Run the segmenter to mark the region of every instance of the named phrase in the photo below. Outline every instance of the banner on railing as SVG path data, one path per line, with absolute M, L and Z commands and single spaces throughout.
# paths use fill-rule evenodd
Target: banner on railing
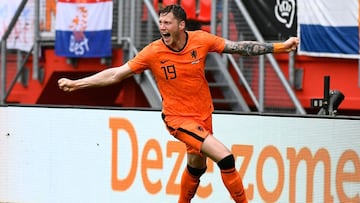
M 111 40 L 112 18 L 112 12 L 113 4 L 111 0 L 58 0 L 56 8 L 57 12 L 56 17 L 56 25 L 55 50 L 57 55 L 69 57 L 105 57 L 111 55 Z
M 359 58 L 359 0 L 347 0 L 346 2 L 337 0 L 303 0 L 298 2 L 298 30 L 300 38 L 300 42 L 299 53 L 306 55 L 330 57 L 353 58 Z
M 241 1 L 246 7 L 257 26 L 262 35 L 266 41 L 273 40 L 284 40 L 291 36 L 295 36 L 297 33 L 297 25 L 296 4 L 296 0 L 273 0 L 269 1 Z M 234 12 L 234 16 L 240 15 L 240 12 Z M 240 17 L 237 17 L 239 23 L 241 22 Z
M 29 0 L 26 5 L 12 31 L 7 40 L 7 49 L 18 49 L 24 51 L 30 51 L 34 41 L 34 0 Z M 1 40 L 5 33 L 21 2 L 21 0 L 0 0 L 0 34 Z

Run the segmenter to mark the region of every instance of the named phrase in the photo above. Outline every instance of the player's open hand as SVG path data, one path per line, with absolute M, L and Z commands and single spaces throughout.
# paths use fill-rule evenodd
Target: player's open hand
M 58 85 L 60 89 L 66 92 L 70 92 L 76 90 L 75 87 L 74 81 L 66 78 L 62 78 L 58 80 Z

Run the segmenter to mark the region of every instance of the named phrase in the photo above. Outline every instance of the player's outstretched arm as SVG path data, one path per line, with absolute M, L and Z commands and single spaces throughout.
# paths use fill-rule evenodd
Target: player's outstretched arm
M 283 42 L 277 43 L 266 43 L 254 41 L 241 41 L 237 42 L 226 40 L 225 45 L 225 47 L 223 53 L 229 53 L 233 54 L 236 53 L 245 56 L 252 56 L 265 54 L 270 53 L 285 53 L 296 50 L 297 47 L 299 43 L 299 39 L 296 37 L 290 37 L 289 39 Z
M 83 78 L 77 80 L 73 80 L 65 78 L 62 78 L 58 80 L 58 85 L 60 89 L 64 91 L 69 92 L 81 89 L 96 87 L 99 87 L 111 85 L 117 83 L 130 76 L 134 74 L 127 63 L 123 65 L 124 66 L 106 69 L 91 76 Z

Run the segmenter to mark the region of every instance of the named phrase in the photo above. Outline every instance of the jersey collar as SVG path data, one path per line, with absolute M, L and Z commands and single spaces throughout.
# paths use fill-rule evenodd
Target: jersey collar
M 188 32 L 185 31 L 186 37 L 185 43 L 183 47 L 179 50 L 176 50 L 172 48 L 165 44 L 165 43 L 161 37 L 161 39 L 164 45 L 170 49 L 172 51 L 176 52 L 180 52 L 185 49 L 186 46 L 188 41 Z

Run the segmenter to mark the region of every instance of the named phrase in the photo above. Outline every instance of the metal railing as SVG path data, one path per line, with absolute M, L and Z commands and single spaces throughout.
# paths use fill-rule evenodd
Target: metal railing
M 12 18 L 7 29 L 1 39 L 1 68 L 0 77 L 1 75 L 0 82 L 1 80 L 0 104 L 5 104 L 6 100 L 12 89 L 18 80 L 22 76 L 23 72 L 24 74 L 25 64 L 32 53 L 32 60 L 33 64 L 32 73 L 32 78 L 34 79 L 41 80 L 40 76 L 39 61 L 38 57 L 40 52 L 40 29 L 39 31 L 40 23 L 40 9 L 39 11 L 40 4 L 40 0 L 35 0 L 34 5 L 34 15 L 35 13 L 34 20 L 34 37 L 33 44 L 29 52 L 22 58 L 18 53 L 18 61 L 17 59 L 18 67 L 17 72 L 14 78 L 11 79 L 10 86 L 8 89 L 6 88 L 7 80 L 7 48 L 7 41 L 17 22 L 28 1 L 29 0 L 22 0 L 19 5 Z M 17 52 L 20 53 L 19 49 Z
M 279 65 L 272 54 L 265 54 L 266 58 L 268 59 L 281 82 L 287 93 L 295 106 L 296 109 L 299 114 L 306 114 L 305 110 L 304 109 L 295 94 L 288 82 L 286 78 L 281 70 Z M 254 22 L 250 16 L 247 10 L 243 4 L 240 0 L 234 0 L 237 6 L 244 17 L 249 26 L 257 41 L 264 42 L 264 39 L 257 28 Z M 259 105 L 260 107 L 264 106 L 263 103 Z M 293 58 L 289 57 L 289 60 L 294 60 Z M 251 97 L 254 101 L 254 95 L 250 94 L 253 96 Z M 260 57 L 260 61 L 263 60 L 261 55 Z M 260 92 L 260 96 L 261 95 L 265 94 L 262 92 Z M 261 112 L 262 108 L 258 108 Z M 230 58 L 233 56 L 227 56 Z M 235 61 L 233 60 L 229 60 L 233 62 Z M 260 87 L 261 90 L 264 87 Z M 235 65 L 234 63 L 231 64 Z M 223 7 L 226 8 L 228 7 Z
M 161 109 L 162 103 L 161 95 L 160 94 L 155 81 L 152 75 L 149 70 L 145 70 L 143 74 L 135 75 L 134 78 L 135 80 L 140 86 L 151 107 L 154 109 Z M 129 45 L 129 50 L 128 59 L 130 59 L 138 53 L 138 51 L 134 43 L 135 41 L 135 25 L 136 15 L 135 17 L 136 9 L 135 11 L 136 5 L 136 1 L 131 1 L 129 7 L 130 5 L 130 19 L 129 36 L 127 37 L 123 35 L 122 28 L 123 25 L 120 23 L 118 23 L 118 40 L 126 41 Z M 157 22 L 158 17 L 153 7 L 151 2 L 148 0 L 144 0 L 145 5 L 146 3 L 147 8 L 150 12 L 150 16 L 152 17 L 155 22 Z M 119 9 L 118 13 L 122 13 L 122 9 L 127 9 L 124 7 L 125 1 L 119 1 Z M 122 22 L 123 22 L 123 18 L 119 18 Z
M 7 63 L 7 40 L 11 33 L 24 8 L 28 0 L 22 0 L 19 5 L 19 6 L 14 14 L 13 18 L 11 20 L 7 29 L 3 35 L 1 39 L 1 66 L 0 79 L 1 85 L 0 100 L 0 104 L 4 104 L 5 103 L 5 99 L 8 91 L 6 88 L 6 82 L 7 82 L 6 78 L 7 72 L 6 74 L 7 67 L 6 69 Z

